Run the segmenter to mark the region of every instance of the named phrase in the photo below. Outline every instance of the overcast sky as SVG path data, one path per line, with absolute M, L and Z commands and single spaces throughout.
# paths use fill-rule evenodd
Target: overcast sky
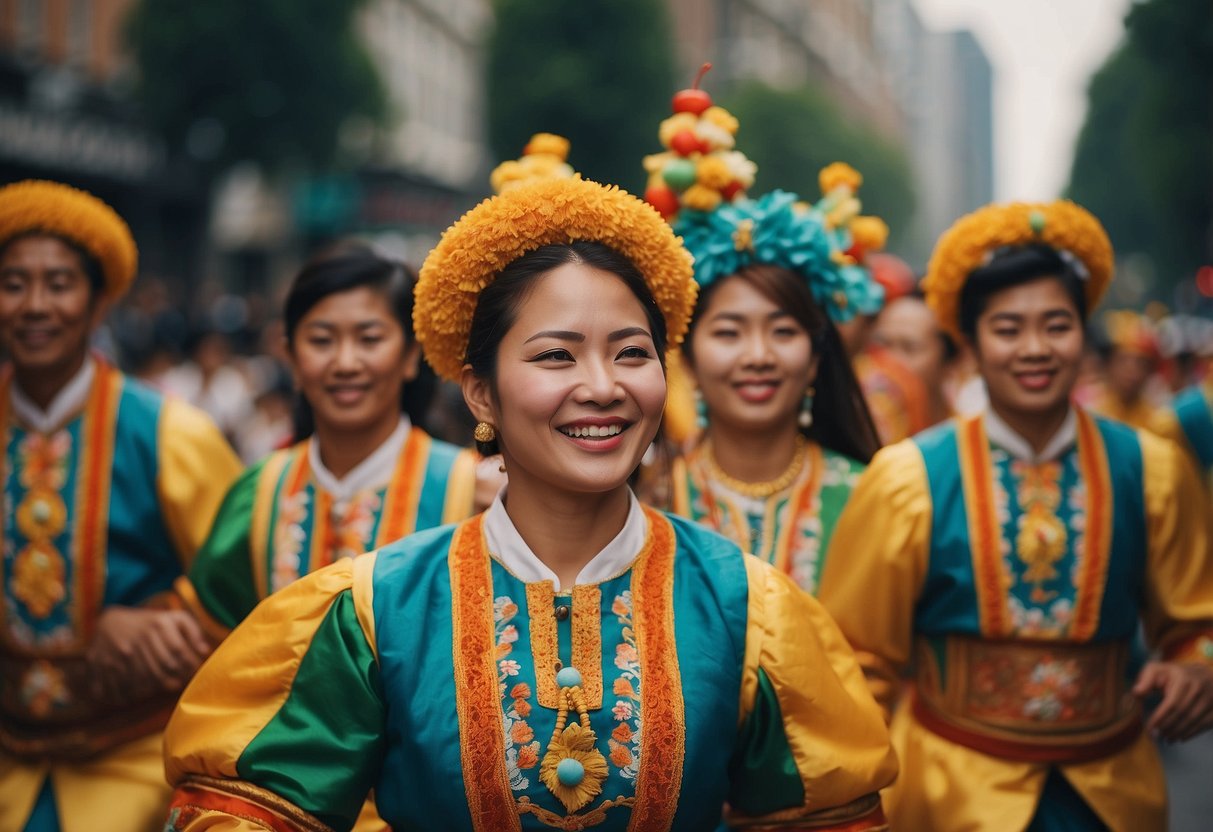
M 1090 76 L 1122 39 L 1124 17 L 1133 0 L 913 0 L 926 26 L 935 29 L 969 28 L 976 34 L 995 69 L 995 196 L 997 200 L 1046 200 L 1058 196 L 1067 183 L 1074 143 L 1086 112 L 1085 90 Z

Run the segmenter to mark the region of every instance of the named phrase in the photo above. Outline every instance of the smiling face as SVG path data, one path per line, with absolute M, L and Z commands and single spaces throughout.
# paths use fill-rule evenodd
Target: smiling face
M 56 237 L 36 235 L 17 239 L 6 246 L 0 254 L 0 343 L 11 358 L 18 372 L 62 376 L 65 382 L 81 364 L 88 350 L 89 337 L 100 316 L 102 304 L 97 304 L 81 255 Z
M 691 370 L 708 409 L 711 426 L 734 430 L 769 431 L 795 424 L 807 389 L 816 377 L 818 358 L 813 351 L 809 333 L 799 321 L 744 279 L 732 276 L 715 288 L 697 320 L 690 344 Z
M 296 383 L 313 410 L 318 434 L 329 432 L 369 432 L 386 435 L 399 422 L 401 386 L 418 375 L 419 346 L 408 340 L 400 323 L 393 314 L 387 296 L 372 288 L 363 286 L 327 296 L 318 302 L 300 319 L 289 345 L 289 354 Z
M 665 400 L 665 376 L 643 306 L 629 288 L 614 274 L 580 263 L 567 263 L 535 278 L 528 286 L 513 323 L 497 349 L 495 379 L 481 378 L 465 367 L 462 381 L 465 398 L 477 419 L 494 424 L 512 489 L 538 485 L 576 493 L 602 493 L 623 486 L 656 434 Z
M 1050 418 L 1069 407 L 1070 394 L 1078 376 L 1084 343 L 1083 325 L 1079 311 L 1060 280 L 1053 277 L 1044 277 L 1006 288 L 991 295 L 977 322 L 974 350 L 980 373 L 986 382 L 992 406 L 1001 413 L 1009 413 L 1023 419 Z

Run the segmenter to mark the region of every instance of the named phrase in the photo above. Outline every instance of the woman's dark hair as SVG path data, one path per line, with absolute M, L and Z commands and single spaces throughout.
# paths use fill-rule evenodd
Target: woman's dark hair
M 16 235 L 0 243 L 0 256 L 1 258 L 12 244 L 20 240 L 36 237 L 48 237 L 57 240 L 69 248 L 80 257 L 82 268 L 87 278 L 90 289 L 90 300 L 95 301 L 104 294 L 105 286 L 104 273 L 100 262 L 90 251 L 80 244 L 69 238 L 57 233 L 37 229 L 33 229 Z
M 526 254 L 507 265 L 480 294 L 472 319 L 465 361 L 477 377 L 488 380 L 491 389 L 496 393 L 495 383 L 498 351 L 503 338 L 517 320 L 518 311 L 539 277 L 565 264 L 581 264 L 616 275 L 642 304 L 657 353 L 664 366 L 667 335 L 665 320 L 641 272 L 630 259 L 611 247 L 597 241 L 576 241 L 571 243 L 546 245 Z M 490 455 L 498 452 L 497 442 L 476 443 L 481 454 Z
M 1088 314 L 1083 281 L 1074 267 L 1053 248 L 1041 243 L 997 250 L 989 263 L 971 272 L 961 292 L 959 307 L 959 328 L 966 338 L 975 343 L 978 320 L 988 306 L 990 298 L 1002 290 L 1050 276 L 1059 281 L 1075 305 L 1082 324 L 1086 324 Z
M 289 347 L 293 348 L 297 327 L 305 315 L 320 302 L 330 296 L 366 286 L 384 295 L 394 316 L 403 329 L 406 344 L 415 340 L 412 323 L 413 293 L 416 276 L 404 263 L 379 256 L 371 247 L 361 243 L 343 243 L 316 256 L 307 262 L 291 284 L 285 303 L 284 322 L 285 336 Z M 413 423 L 424 429 L 426 414 L 438 380 L 423 360 L 416 378 L 401 388 L 401 408 Z M 295 442 L 313 434 L 315 426 L 312 408 L 302 395 L 296 395 L 293 413 Z
M 738 279 L 748 283 L 779 308 L 790 314 L 809 334 L 814 354 L 818 356 L 818 370 L 814 385 L 818 391 L 812 406 L 813 423 L 803 434 L 823 446 L 867 464 L 880 446 L 880 441 L 858 381 L 837 330 L 825 311 L 815 302 L 804 278 L 782 267 L 766 264 L 752 264 L 723 280 L 719 280 L 702 291 L 697 301 L 690 332 L 682 345 L 682 352 L 693 367 L 691 336 L 716 290 L 728 280 Z

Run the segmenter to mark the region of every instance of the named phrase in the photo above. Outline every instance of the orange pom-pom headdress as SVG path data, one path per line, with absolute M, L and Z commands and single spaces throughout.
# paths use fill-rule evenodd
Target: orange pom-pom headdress
M 525 254 L 547 245 L 587 241 L 599 242 L 623 254 L 639 269 L 665 320 L 670 346 L 678 344 L 686 333 L 697 293 L 691 257 L 658 212 L 643 201 L 614 186 L 606 186 L 580 178 L 555 166 L 544 164 L 538 175 L 500 177 L 504 183 L 501 193 L 478 204 L 447 230 L 420 269 L 414 304 L 414 328 L 430 364 L 442 378 L 457 380 L 464 365 L 472 319 L 481 291 L 493 281 L 505 267 Z M 555 149 L 557 137 L 539 133 L 528 146 L 532 150 L 519 164 L 534 156 L 534 148 Z
M 104 282 L 104 295 L 110 301 L 125 293 L 135 277 L 137 265 L 137 249 L 128 226 L 110 206 L 91 194 L 63 184 L 41 180 L 27 180 L 0 188 L 0 245 L 22 235 L 41 232 L 68 240 L 86 250 L 100 264 Z
M 941 236 L 930 259 L 922 288 L 942 327 L 952 335 L 960 337 L 959 310 L 961 294 L 973 271 L 989 263 L 999 250 L 1035 244 L 1050 246 L 1069 262 L 1083 279 L 1088 311 L 1094 309 L 1102 298 L 1112 277 L 1114 261 L 1111 244 L 1100 222 L 1085 209 L 1066 199 L 1048 203 L 1017 203 L 989 205 L 959 219 Z

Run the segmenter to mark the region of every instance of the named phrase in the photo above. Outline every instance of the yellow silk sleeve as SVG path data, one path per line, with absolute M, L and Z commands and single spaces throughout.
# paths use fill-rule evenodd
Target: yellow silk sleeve
M 456 457 L 452 465 L 449 475 L 443 510 L 443 523 L 447 524 L 461 521 L 475 514 L 475 505 L 477 481 L 477 466 L 481 456 L 473 449 L 463 449 Z
M 895 703 L 901 678 L 911 659 L 914 608 L 928 568 L 932 517 L 932 507 L 923 457 L 915 444 L 907 440 L 880 450 L 859 480 L 835 527 L 817 596 L 849 640 L 874 695 L 889 716 Z
M 823 607 L 789 578 L 759 559 L 746 555 L 746 567 L 749 586 L 748 621 L 740 705 L 742 734 L 753 739 L 731 784 L 729 826 L 736 828 L 764 827 L 771 823 L 811 822 L 817 828 L 877 829 L 883 824 L 878 793 L 897 776 L 897 764 L 881 714 L 844 637 Z M 771 767 L 773 759 L 783 758 L 793 763 L 803 794 L 801 806 L 780 806 L 769 783 L 764 783 L 768 771 L 790 774 L 786 765 Z M 758 718 L 767 721 L 763 726 L 746 726 Z M 760 806 L 768 810 L 761 816 L 755 810 Z M 760 698 L 763 715 L 757 715 Z
M 1146 511 L 1148 549 L 1146 574 L 1145 625 L 1148 639 L 1168 660 L 1213 662 L 1213 547 L 1210 542 L 1213 526 L 1205 492 L 1190 458 L 1173 442 L 1139 431 L 1143 457 L 1143 486 Z
M 238 779 L 237 762 L 252 741 L 280 711 L 290 694 L 302 660 L 337 596 L 352 589 L 360 628 L 368 639 L 374 638 L 370 578 L 376 556 L 372 554 L 355 559 L 343 559 L 279 591 L 257 607 L 206 662 L 184 692 L 165 732 L 166 778 L 174 786 L 188 777 Z
M 242 470 L 241 463 L 218 429 L 206 414 L 183 401 L 171 397 L 164 400 L 157 426 L 159 461 L 156 487 L 166 527 L 183 564 L 187 568 L 210 531 L 211 525 L 226 493 Z

